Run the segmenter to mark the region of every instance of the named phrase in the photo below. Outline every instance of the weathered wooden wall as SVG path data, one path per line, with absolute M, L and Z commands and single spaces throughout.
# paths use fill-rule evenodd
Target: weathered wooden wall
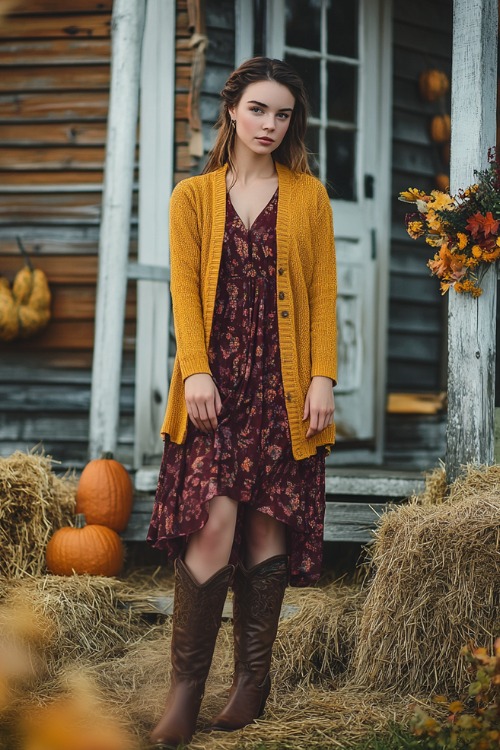
M 409 238 L 406 233 L 403 220 L 408 205 L 397 201 L 398 192 L 410 186 L 430 190 L 436 188 L 434 176 L 439 172 L 449 172 L 449 167 L 442 155 L 442 147 L 432 142 L 429 130 L 431 117 L 442 111 L 450 112 L 449 94 L 444 102 L 429 103 L 420 98 L 417 81 L 420 72 L 429 67 L 436 67 L 451 75 L 452 11 L 452 0 L 423 0 L 418 4 L 394 2 L 394 39 L 392 201 L 392 207 L 389 332 L 388 341 L 388 391 L 442 390 L 446 383 L 446 358 L 444 322 L 445 316 L 445 302 L 441 299 L 437 281 L 432 277 L 425 263 L 431 249 Z
M 174 178 L 176 183 L 182 179 L 190 176 L 191 168 L 193 161 L 189 154 L 188 105 L 188 96 L 190 81 L 193 52 L 189 44 L 191 36 L 189 25 L 186 0 L 176 0 L 176 55 L 175 78 L 176 85 L 175 96 L 175 174 Z
M 0 117 L 1 206 L 0 211 L 0 273 L 12 279 L 22 264 L 14 237 L 20 235 L 36 266 L 46 271 L 53 296 L 52 319 L 47 329 L 34 339 L 0 345 L 0 454 L 5 455 L 18 448 L 25 450 L 40 442 L 55 458 L 76 467 L 86 461 L 98 243 L 109 90 L 111 0 L 74 0 L 70 5 L 61 0 L 27 0 L 12 6 L 12 15 L 2 19 L 0 34 L 0 68 L 1 72 Z M 133 437 L 133 353 L 135 337 L 135 284 L 130 284 L 127 302 L 122 386 L 119 458 L 129 460 Z M 136 222 L 136 196 L 135 192 L 131 255 L 135 254 Z
M 451 112 L 449 92 L 443 101 L 428 103 L 421 98 L 418 88 L 419 73 L 430 67 L 445 71 L 451 78 L 452 0 L 423 0 L 418 4 L 393 3 L 393 118 L 392 203 L 387 385 L 388 391 L 417 392 L 446 390 L 446 300 L 441 298 L 437 280 L 431 277 L 425 262 L 432 252 L 422 241 L 416 242 L 406 234 L 403 217 L 409 207 L 397 200 L 398 192 L 409 187 L 417 187 L 427 190 L 436 189 L 435 177 L 436 173 L 449 173 L 449 165 L 443 155 L 443 146 L 432 141 L 430 135 L 430 122 L 433 115 Z M 384 462 L 388 465 L 425 469 L 436 464 L 438 457 L 444 458 L 445 445 L 446 413 L 436 415 L 400 414 L 387 414 Z

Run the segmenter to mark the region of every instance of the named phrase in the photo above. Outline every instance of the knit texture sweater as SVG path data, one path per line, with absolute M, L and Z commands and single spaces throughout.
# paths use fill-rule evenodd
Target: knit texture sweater
M 337 382 L 336 335 L 336 271 L 332 211 L 328 195 L 322 183 L 313 176 L 295 173 L 276 162 L 278 175 L 277 248 L 277 306 L 281 369 L 294 458 L 300 460 L 315 454 L 317 446 L 334 444 L 336 430 L 332 424 L 316 435 L 306 439 L 309 421 L 303 419 L 305 397 L 313 376 L 326 376 Z M 177 348 L 166 411 L 161 433 L 175 443 L 184 443 L 187 433 L 188 417 L 184 394 L 184 379 L 195 373 L 210 373 L 208 353 L 224 235 L 226 202 L 226 166 L 215 171 L 181 181 L 173 191 L 170 204 L 170 249 L 171 291 Z

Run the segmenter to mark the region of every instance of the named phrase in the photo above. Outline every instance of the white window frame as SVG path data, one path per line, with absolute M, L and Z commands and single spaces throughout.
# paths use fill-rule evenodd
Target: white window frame
M 359 155 L 359 124 L 364 116 L 362 103 L 364 99 L 362 88 L 363 82 L 360 72 L 364 63 L 364 47 L 362 43 L 364 36 L 364 4 L 360 2 L 360 16 L 358 26 L 358 58 L 352 58 L 328 53 L 327 49 L 328 38 L 327 33 L 327 0 L 322 0 L 321 13 L 321 27 L 320 50 L 309 50 L 302 48 L 285 45 L 285 25 L 284 21 L 285 7 L 285 0 L 274 0 L 267 5 L 268 12 L 267 25 L 269 31 L 268 38 L 268 54 L 273 57 L 280 57 L 287 53 L 304 58 L 320 61 L 320 116 L 309 116 L 308 121 L 309 125 L 319 128 L 319 149 L 318 160 L 320 180 L 326 184 L 328 178 L 327 171 L 326 145 L 327 129 L 333 127 L 355 133 L 355 157 L 354 166 L 355 196 L 359 198 L 362 187 L 362 168 Z M 358 71 L 358 79 L 356 109 L 356 121 L 352 124 L 328 118 L 327 75 L 327 63 L 341 63 L 356 67 Z

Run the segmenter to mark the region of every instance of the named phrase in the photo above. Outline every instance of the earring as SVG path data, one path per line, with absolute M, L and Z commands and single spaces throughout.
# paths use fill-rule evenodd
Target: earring
M 236 120 L 232 119 L 231 122 L 231 123 L 234 129 L 236 126 Z

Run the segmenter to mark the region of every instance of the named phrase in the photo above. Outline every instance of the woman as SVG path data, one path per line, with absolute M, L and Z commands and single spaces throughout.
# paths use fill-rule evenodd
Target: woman
M 235 671 L 227 704 L 212 722 L 210 728 L 230 731 L 246 725 L 262 714 L 270 688 L 269 668 L 285 586 L 310 586 L 320 575 L 324 509 L 324 460 L 335 439 L 333 387 L 336 383 L 335 258 L 331 207 L 325 187 L 310 173 L 304 141 L 307 113 L 303 82 L 285 62 L 256 57 L 242 64 L 229 78 L 223 90 L 218 137 L 203 175 L 179 182 L 172 195 L 170 211 L 171 283 L 177 352 L 162 433 L 167 437 L 148 542 L 175 559 L 175 587 L 171 661 L 171 684 L 166 710 L 150 736 L 154 744 L 173 747 L 190 741 L 196 722 L 229 584 L 234 594 Z

